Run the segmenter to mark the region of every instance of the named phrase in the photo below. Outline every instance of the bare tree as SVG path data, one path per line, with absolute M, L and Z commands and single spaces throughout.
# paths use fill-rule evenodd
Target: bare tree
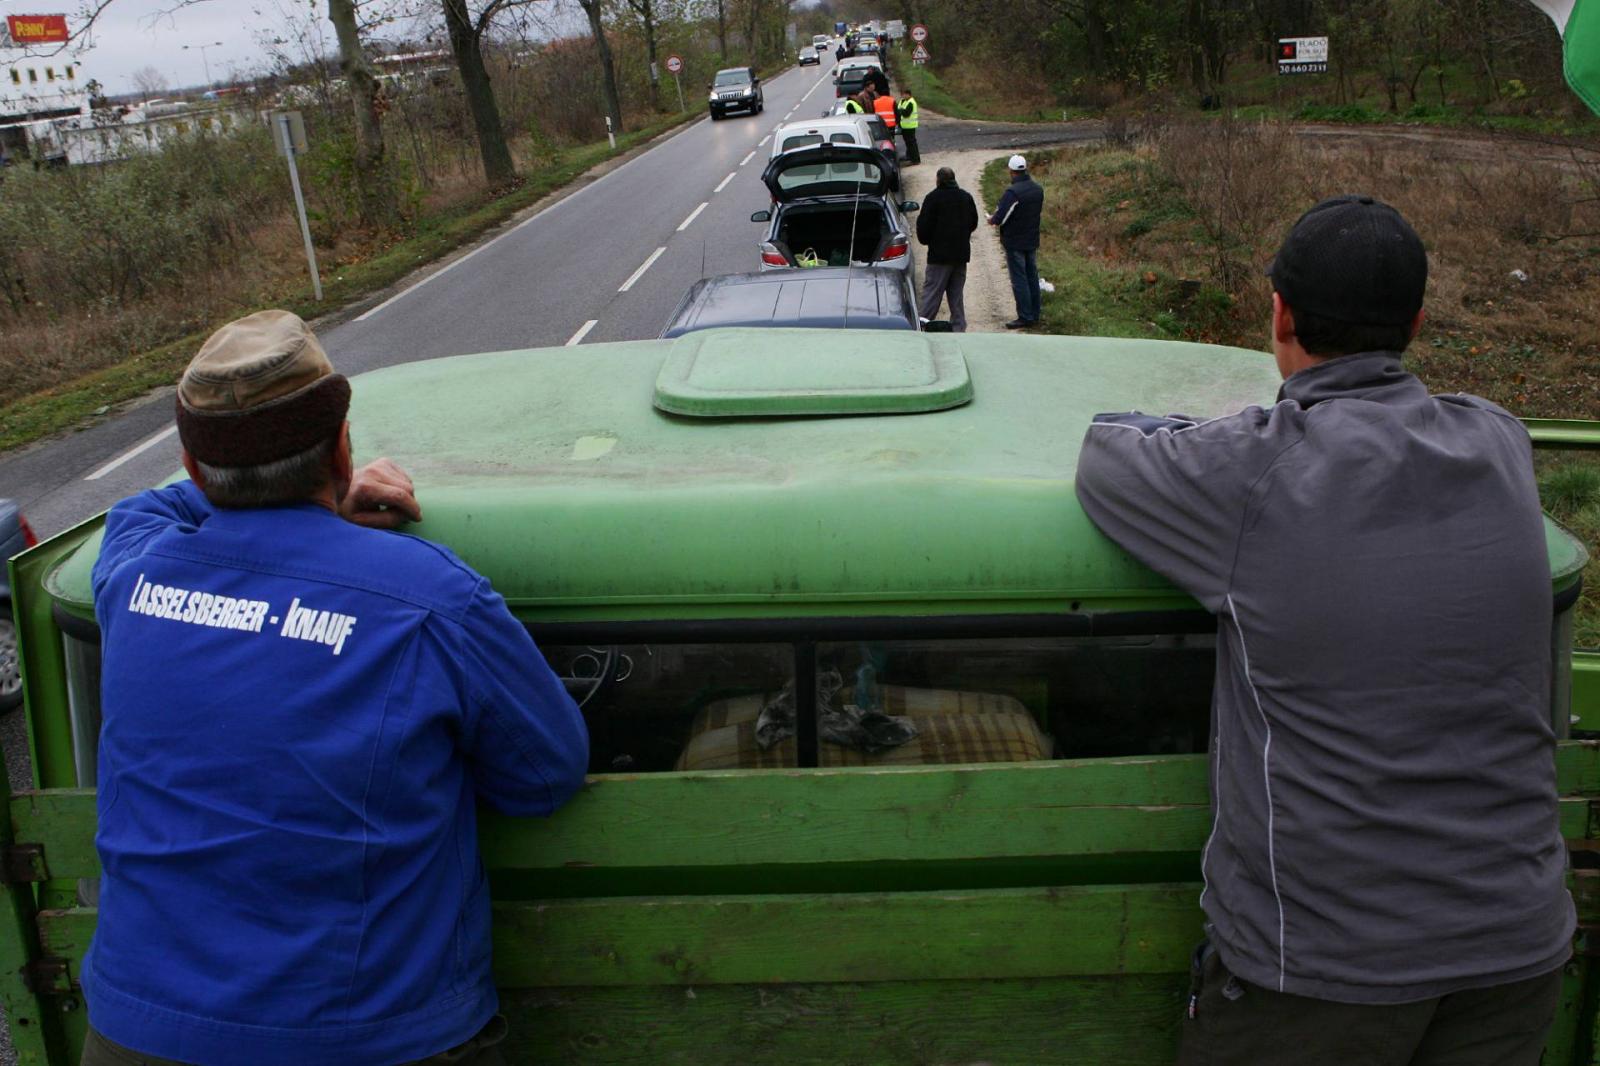
M 588 18 L 602 68 L 602 86 L 606 107 L 613 129 L 619 133 L 623 130 L 620 96 L 616 75 L 615 64 L 603 24 L 602 0 L 577 0 Z
M 399 213 L 396 193 L 386 163 L 381 117 L 383 108 L 381 86 L 362 49 L 357 22 L 356 0 L 328 0 L 329 17 L 335 28 L 340 49 L 341 66 L 353 105 L 356 137 L 354 167 L 359 215 L 364 224 L 376 227 L 388 227 L 396 221 Z
M 496 15 L 528 0 L 490 0 L 482 6 L 475 18 L 467 0 L 442 0 L 447 33 L 460 75 L 464 93 L 472 118 L 486 180 L 492 187 L 506 184 L 515 177 L 515 170 L 490 78 L 482 56 L 482 38 Z
M 626 0 L 627 5 L 641 20 L 645 39 L 648 69 L 649 105 L 653 113 L 661 111 L 660 102 L 659 71 L 657 61 L 657 0 Z
M 152 96 L 158 96 L 167 92 L 169 85 L 168 80 L 160 70 L 153 66 L 145 66 L 134 71 L 130 77 L 135 89 L 144 101 L 148 101 Z

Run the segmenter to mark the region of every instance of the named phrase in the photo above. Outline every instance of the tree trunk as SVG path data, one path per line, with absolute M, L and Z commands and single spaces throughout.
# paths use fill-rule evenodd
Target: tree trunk
M 728 0 L 716 0 L 717 29 L 719 49 L 719 64 L 725 63 L 728 55 L 726 5 Z
M 746 43 L 749 66 L 755 67 L 759 65 L 757 32 L 760 12 L 759 0 L 746 0 L 747 9 L 746 36 Z
M 462 82 L 464 94 L 471 114 L 487 183 L 492 187 L 504 185 L 515 178 L 515 169 L 507 143 L 490 79 L 482 57 L 481 35 L 474 25 L 466 0 L 443 0 L 444 17 L 451 46 Z
M 649 82 L 649 104 L 652 112 L 660 112 L 660 80 L 657 59 L 657 34 L 654 16 L 654 0 L 642 0 L 641 9 L 647 54 Z
M 612 124 L 613 131 L 619 135 L 623 132 L 620 98 L 613 57 L 604 30 L 602 19 L 602 0 L 578 0 L 588 18 L 602 68 L 602 85 L 606 108 Z
M 399 215 L 396 194 L 385 163 L 385 147 L 381 122 L 381 86 L 363 52 L 359 38 L 354 0 L 328 0 L 329 19 L 334 25 L 340 49 L 341 66 L 353 103 L 356 140 L 354 167 L 358 212 L 364 225 L 386 229 L 396 223 Z

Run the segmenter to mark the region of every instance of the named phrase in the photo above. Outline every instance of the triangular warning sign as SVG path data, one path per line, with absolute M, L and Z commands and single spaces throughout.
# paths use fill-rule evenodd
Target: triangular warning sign
M 912 54 L 912 59 L 917 62 L 926 62 L 930 57 L 926 47 L 920 43 L 915 45 Z

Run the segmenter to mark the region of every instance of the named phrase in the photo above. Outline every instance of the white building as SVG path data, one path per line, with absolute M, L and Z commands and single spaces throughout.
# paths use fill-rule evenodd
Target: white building
M 6 49 L 0 52 L 0 127 L 0 165 L 30 157 L 37 127 L 62 119 L 87 119 L 91 111 L 92 86 L 78 64 L 59 57 L 30 57 L 16 50 Z

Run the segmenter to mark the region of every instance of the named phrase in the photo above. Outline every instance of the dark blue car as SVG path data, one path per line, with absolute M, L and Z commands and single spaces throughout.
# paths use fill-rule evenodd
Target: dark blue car
M 694 331 L 723 327 L 783 327 L 918 330 L 919 321 L 907 271 L 876 268 L 821 267 L 780 270 L 712 277 L 693 284 L 659 336 L 670 339 Z

